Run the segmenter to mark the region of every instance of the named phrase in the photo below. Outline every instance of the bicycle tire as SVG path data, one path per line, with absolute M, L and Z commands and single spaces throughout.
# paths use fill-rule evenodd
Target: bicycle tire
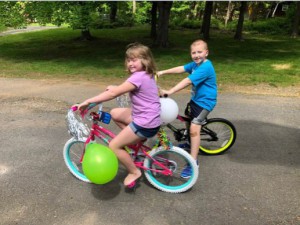
M 66 165 L 69 170 L 74 176 L 80 180 L 85 182 L 90 183 L 89 179 L 84 175 L 82 168 L 82 164 L 80 161 L 81 158 L 84 153 L 85 146 L 85 142 L 78 140 L 74 138 L 70 138 L 66 143 L 63 150 L 63 155 Z
M 206 124 L 202 126 L 201 133 L 201 140 L 199 150 L 203 153 L 210 155 L 213 155 L 222 154 L 227 151 L 232 147 L 235 142 L 237 134 L 234 125 L 229 121 L 225 119 L 221 118 L 212 118 L 208 120 Z
M 145 177 L 154 187 L 162 191 L 172 193 L 179 193 L 184 192 L 188 190 L 193 187 L 196 182 L 198 178 L 199 170 L 195 160 L 191 156 L 191 155 L 182 149 L 178 147 L 173 146 L 173 148 L 169 150 L 165 150 L 162 146 L 154 149 L 149 153 L 151 157 L 161 162 L 165 159 L 167 159 L 168 165 L 167 165 L 173 172 L 172 176 L 162 174 L 154 171 L 148 170 L 144 170 Z M 191 177 L 187 179 L 181 178 L 180 174 L 183 169 L 187 164 L 190 164 L 193 172 Z M 144 163 L 144 167 L 152 169 L 160 169 L 153 163 L 153 159 L 146 157 Z

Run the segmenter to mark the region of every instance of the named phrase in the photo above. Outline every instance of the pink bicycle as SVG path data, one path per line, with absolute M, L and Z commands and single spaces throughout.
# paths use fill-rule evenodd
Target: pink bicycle
M 178 193 L 187 191 L 196 183 L 198 176 L 198 167 L 194 159 L 184 150 L 171 144 L 163 128 L 161 128 L 157 135 L 158 138 L 154 147 L 147 146 L 143 143 L 139 143 L 134 145 L 126 146 L 125 149 L 131 156 L 136 166 L 142 170 L 146 178 L 153 186 L 162 191 L 173 193 Z M 79 115 L 72 109 L 68 110 L 67 118 L 68 130 L 73 137 L 66 142 L 63 151 L 64 160 L 68 168 L 73 175 L 84 182 L 90 182 L 84 174 L 82 170 L 82 162 L 85 151 L 85 146 L 90 142 L 96 141 L 107 146 L 111 139 L 115 137 L 114 133 L 108 129 L 102 127 L 99 123 L 109 124 L 111 117 L 109 113 L 102 111 L 102 104 L 99 104 L 99 112 L 90 112 L 88 118 L 92 123 L 91 129 L 85 124 L 83 122 Z M 188 163 L 191 167 L 193 172 L 191 178 L 185 179 L 180 177 L 180 173 Z M 96 105 L 90 105 L 89 110 L 94 106 Z

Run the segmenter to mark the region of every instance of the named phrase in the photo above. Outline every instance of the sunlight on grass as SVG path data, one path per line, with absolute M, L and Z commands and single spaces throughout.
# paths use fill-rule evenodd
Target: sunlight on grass
M 286 70 L 291 68 L 291 64 L 272 64 L 271 66 L 276 70 Z
M 79 41 L 80 31 L 66 28 L 47 30 L 1 37 L 0 42 L 0 77 L 19 77 L 41 79 L 57 79 L 101 81 L 106 82 L 122 80 L 128 76 L 124 67 L 124 58 L 125 48 L 127 44 L 138 41 L 151 47 L 157 65 L 159 71 L 172 67 L 182 65 L 191 61 L 189 50 L 190 43 L 200 36 L 198 30 L 169 30 L 170 47 L 166 49 L 152 47 L 152 41 L 149 36 L 150 27 L 144 26 L 139 27 L 94 30 L 90 31 L 95 39 L 91 41 Z M 223 33 L 211 30 L 211 38 L 208 42 L 209 48 L 209 58 L 213 63 L 216 71 L 219 84 L 254 85 L 261 83 L 270 84 L 277 86 L 300 85 L 300 40 L 282 36 L 252 35 L 246 35 L 243 42 L 235 41 L 231 33 Z M 186 75 L 174 75 L 163 77 L 160 82 L 172 86 Z

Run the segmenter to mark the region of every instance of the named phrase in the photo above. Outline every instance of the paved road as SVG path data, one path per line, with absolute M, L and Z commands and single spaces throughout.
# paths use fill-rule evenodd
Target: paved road
M 56 26 L 27 26 L 26 28 L 14 29 L 10 29 L 6 31 L 2 32 L 0 32 L 0 36 L 5 36 L 9 35 L 22 33 L 29 32 L 45 30 L 59 28 Z
M 233 122 L 238 132 L 238 138 L 234 146 L 228 153 L 218 156 L 207 156 L 199 155 L 200 175 L 196 185 L 189 192 L 181 194 L 168 194 L 153 188 L 143 179 L 135 194 L 125 193 L 122 183 L 125 173 L 122 169 L 114 181 L 105 185 L 94 185 L 80 182 L 69 173 L 62 159 L 62 148 L 69 137 L 65 127 L 64 118 L 67 106 L 99 92 L 103 88 L 90 84 L 68 83 L 18 79 L 0 79 L 0 96 L 1 100 L 0 121 L 1 125 L 0 136 L 1 143 L 0 154 L 0 225 L 18 224 L 25 225 L 70 225 L 77 224 L 86 225 L 107 224 L 111 225 L 128 224 L 132 225 L 173 224 L 226 225 L 247 225 L 300 224 L 300 103 L 299 98 L 233 94 L 220 94 L 218 105 L 211 116 L 227 118 Z M 173 96 L 183 106 L 188 94 Z M 114 102 L 109 102 L 106 107 L 114 107 Z

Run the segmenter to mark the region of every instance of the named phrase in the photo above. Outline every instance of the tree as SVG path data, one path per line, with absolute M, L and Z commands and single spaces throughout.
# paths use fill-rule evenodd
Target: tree
M 212 10 L 213 10 L 213 2 L 211 1 L 206 1 L 205 6 L 204 16 L 201 29 L 200 34 L 203 34 L 203 38 L 204 40 L 208 40 L 210 38 L 209 35 L 210 26 Z
M 240 11 L 239 16 L 238 22 L 235 35 L 234 34 L 234 39 L 238 40 L 242 40 L 243 39 L 242 34 L 244 18 L 244 15 L 246 11 L 247 7 L 247 2 L 245 1 L 241 1 Z
M 116 21 L 117 11 L 118 7 L 117 6 L 118 2 L 114 1 L 112 2 L 108 2 L 108 4 L 110 7 L 110 22 L 112 23 Z
M 171 1 L 161 1 L 157 3 L 159 15 L 158 20 L 158 25 L 157 36 L 155 40 L 155 45 L 161 47 L 167 47 L 169 43 L 168 42 L 168 29 L 170 13 L 173 2 Z
M 8 1 L 2 2 L 1 0 L 0 5 L 0 25 L 4 26 L 5 27 L 11 27 L 18 28 L 26 25 L 26 18 L 27 17 L 23 16 L 25 10 L 24 3 L 20 2 L 14 2 Z
M 232 7 L 231 0 L 230 2 L 229 0 L 228 5 L 226 13 L 225 22 L 225 27 L 227 27 L 227 24 L 230 18 L 230 14 Z
M 300 16 L 300 3 L 299 0 L 296 4 L 296 10 L 294 19 L 293 24 L 291 37 L 296 38 L 298 35 L 299 30 Z
M 152 2 L 151 15 L 151 30 L 150 34 L 151 38 L 153 38 L 155 40 L 157 36 L 157 32 L 156 28 L 157 24 L 157 2 L 155 1 Z

